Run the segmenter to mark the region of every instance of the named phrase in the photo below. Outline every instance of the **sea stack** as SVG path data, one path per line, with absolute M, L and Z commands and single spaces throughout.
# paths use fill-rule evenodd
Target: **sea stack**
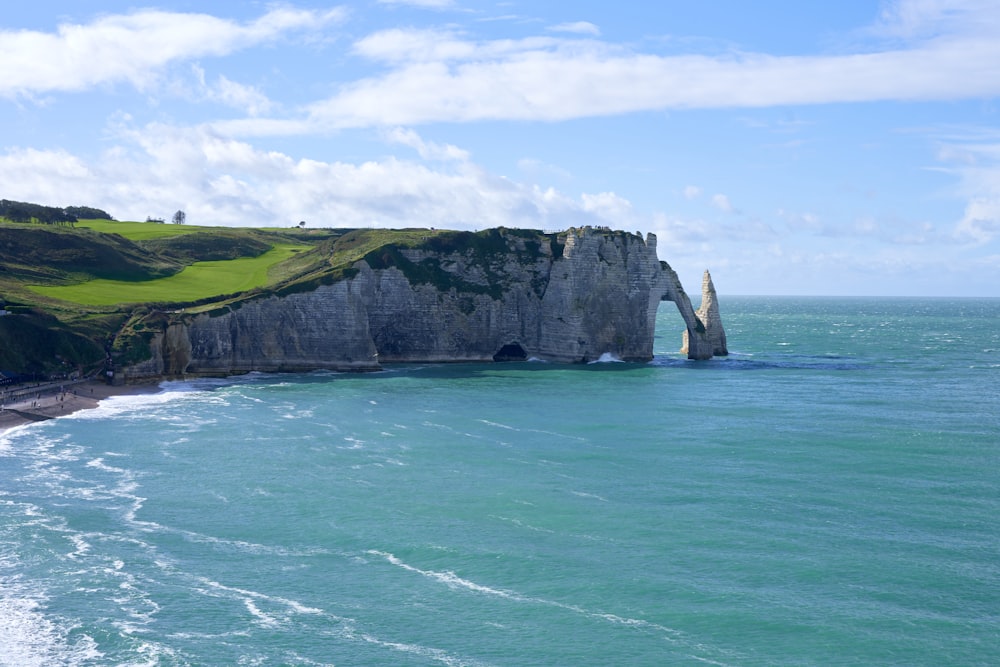
M 710 272 L 706 269 L 703 276 L 701 306 L 695 314 L 697 321 L 696 330 L 700 333 L 701 345 L 697 346 L 701 350 L 693 355 L 689 332 L 690 328 L 683 333 L 683 341 L 681 352 L 692 358 L 702 359 L 728 355 L 726 336 L 722 323 L 718 305 L 717 296 Z

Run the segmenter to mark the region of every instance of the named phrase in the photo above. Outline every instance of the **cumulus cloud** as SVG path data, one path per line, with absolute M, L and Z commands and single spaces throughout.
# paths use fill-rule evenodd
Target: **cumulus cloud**
M 221 136 L 208 127 L 186 128 L 155 124 L 136 129 L 128 127 L 126 118 L 115 130 L 117 146 L 90 162 L 64 151 L 14 149 L 0 156 L 0 177 L 7 197 L 63 205 L 82 202 L 104 208 L 122 219 L 144 219 L 149 215 L 165 217 L 178 208 L 186 210 L 190 223 L 236 226 L 285 226 L 305 219 L 311 226 L 384 227 L 432 226 L 459 229 L 477 229 L 495 226 L 549 228 L 588 225 L 622 226 L 619 216 L 629 213 L 632 204 L 611 192 L 574 198 L 554 189 L 543 189 L 497 176 L 469 161 L 461 149 L 429 143 L 411 130 L 400 129 L 389 132 L 386 139 L 447 160 L 437 168 L 395 157 L 357 163 L 294 158 L 281 152 L 261 150 L 245 142 Z
M 991 242 L 1000 235 L 1000 196 L 982 197 L 972 199 L 966 206 L 962 219 L 958 222 L 955 232 L 958 239 L 979 244 L 985 244 Z
M 343 19 L 344 10 L 312 11 L 281 7 L 271 10 L 255 20 L 241 23 L 204 14 L 143 10 L 128 14 L 103 16 L 87 24 L 60 24 L 55 33 L 24 30 L 0 30 L 3 52 L 0 58 L 0 96 L 30 96 L 55 91 L 79 91 L 106 84 L 128 83 L 142 89 L 149 85 L 164 67 L 174 62 L 187 61 L 206 56 L 221 56 L 239 49 L 273 40 L 290 31 L 312 29 Z
M 684 197 L 689 200 L 694 200 L 701 196 L 702 190 L 699 186 L 689 185 L 684 187 L 683 193 Z

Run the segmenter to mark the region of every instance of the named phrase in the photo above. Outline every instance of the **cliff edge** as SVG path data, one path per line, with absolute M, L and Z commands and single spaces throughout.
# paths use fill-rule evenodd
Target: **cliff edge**
M 727 353 L 714 287 L 706 271 L 701 307 L 696 313 L 675 272 L 656 256 L 656 237 L 585 227 L 554 234 L 525 230 L 496 229 L 478 233 L 460 232 L 437 233 L 414 245 L 385 243 L 338 271 L 337 277 L 232 302 L 208 312 L 158 312 L 148 315 L 149 358 L 120 369 L 116 381 L 132 382 L 152 377 L 215 376 L 257 371 L 376 370 L 384 363 L 538 360 L 566 363 L 589 362 L 608 354 L 625 361 L 652 360 L 657 307 L 661 301 L 674 301 L 685 323 L 684 348 L 690 359 L 706 359 Z

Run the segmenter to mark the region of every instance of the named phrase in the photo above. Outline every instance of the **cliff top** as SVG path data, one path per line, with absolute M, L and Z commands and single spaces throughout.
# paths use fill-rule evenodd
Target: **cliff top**
M 635 235 L 603 228 L 583 228 L 554 233 L 517 229 L 492 229 L 476 232 L 428 229 L 303 229 L 224 228 L 106 220 L 80 220 L 70 225 L 26 224 L 0 219 L 0 300 L 11 315 L 0 316 L 0 370 L 47 375 L 96 369 L 104 362 L 106 342 L 153 311 L 198 313 L 226 308 L 250 299 L 308 291 L 355 275 L 357 262 L 363 260 L 373 268 L 397 267 L 414 283 L 429 283 L 444 291 L 451 287 L 495 295 L 504 287 L 491 279 L 489 268 L 494 260 L 508 260 L 512 253 L 527 263 L 543 256 L 560 257 L 569 238 L 596 234 L 627 238 Z M 487 268 L 483 281 L 471 282 L 442 266 L 434 257 L 458 253 Z

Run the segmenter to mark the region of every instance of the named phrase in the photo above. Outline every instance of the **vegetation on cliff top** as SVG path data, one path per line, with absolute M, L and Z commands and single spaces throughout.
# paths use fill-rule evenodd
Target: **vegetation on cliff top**
M 26 222 L 0 216 L 0 372 L 47 374 L 96 371 L 108 362 L 131 363 L 142 359 L 152 335 L 171 323 L 201 313 L 225 313 L 251 299 L 309 291 L 357 275 L 356 263 L 364 259 L 373 269 L 396 267 L 414 284 L 430 284 L 445 292 L 450 289 L 499 297 L 504 286 L 498 280 L 500 264 L 513 254 L 521 261 L 534 262 L 544 255 L 560 258 L 566 237 L 529 230 L 496 229 L 473 233 L 428 229 L 301 229 L 230 228 L 116 221 L 101 210 L 82 207 L 52 209 L 23 205 L 12 210 L 85 213 L 99 215 L 101 219 L 75 219 L 72 225 L 40 224 L 37 216 Z M 443 267 L 440 257 L 455 253 L 481 268 L 487 282 L 472 282 Z M 413 251 L 423 251 L 424 259 L 413 261 Z

